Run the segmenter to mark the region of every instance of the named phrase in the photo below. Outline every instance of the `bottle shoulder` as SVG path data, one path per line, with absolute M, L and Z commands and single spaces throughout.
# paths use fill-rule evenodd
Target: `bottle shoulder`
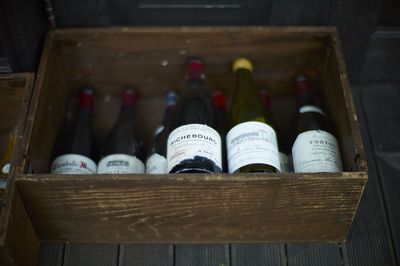
M 312 130 L 323 130 L 332 133 L 331 127 L 328 122 L 326 116 L 320 113 L 316 112 L 307 112 L 305 113 L 300 113 L 298 114 L 297 127 L 297 134 Z

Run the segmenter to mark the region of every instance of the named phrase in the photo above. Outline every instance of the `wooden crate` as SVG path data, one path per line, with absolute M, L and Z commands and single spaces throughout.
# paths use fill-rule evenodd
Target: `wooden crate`
M 367 179 L 367 168 L 347 74 L 338 36 L 335 28 L 321 27 L 249 27 L 126 28 L 54 30 L 48 34 L 35 84 L 22 146 L 23 160 L 18 164 L 13 198 L 21 197 L 38 239 L 45 241 L 166 243 L 239 242 L 281 241 L 288 242 L 311 241 L 343 241 L 347 235 Z M 301 73 L 308 77 L 321 98 L 326 112 L 333 122 L 341 149 L 345 172 L 325 174 L 252 174 L 90 175 L 53 175 L 48 173 L 53 145 L 65 113 L 71 103 L 71 99 L 83 84 L 95 88 L 94 126 L 98 143 L 102 141 L 118 115 L 120 94 L 125 85 L 135 85 L 140 95 L 137 111 L 137 120 L 140 125 L 139 135 L 147 146 L 151 140 L 152 132 L 161 121 L 164 109 L 164 95 L 167 89 L 182 89 L 184 85 L 184 64 L 187 58 L 194 55 L 201 56 L 206 64 L 207 83 L 209 87 L 223 90 L 230 99 L 235 84 L 230 64 L 237 56 L 247 56 L 255 65 L 254 77 L 257 87 L 267 86 L 271 90 L 273 111 L 280 128 L 287 129 L 282 137 L 287 137 L 296 115 L 296 107 L 293 91 L 294 77 Z M 10 215 L 16 210 L 9 209 Z
M 0 156 L 2 156 L 6 148 L 10 130 L 17 125 L 17 138 L 12 155 L 11 166 L 9 175 L 0 175 L 1 180 L 7 181 L 7 187 L 6 191 L 0 190 L 1 195 L 0 200 L 0 265 L 12 265 L 16 257 L 20 258 L 25 257 L 24 260 L 19 259 L 20 262 L 32 260 L 36 259 L 36 250 L 32 254 L 29 247 L 36 241 L 31 241 L 29 234 L 34 235 L 32 225 L 30 232 L 26 231 L 27 226 L 24 222 L 30 223 L 29 219 L 22 202 L 14 191 L 14 183 L 13 174 L 15 171 L 15 166 L 21 164 L 23 152 L 21 150 L 21 142 L 26 123 L 28 108 L 32 91 L 33 81 L 33 74 L 29 73 L 22 73 L 18 74 L 0 74 Z

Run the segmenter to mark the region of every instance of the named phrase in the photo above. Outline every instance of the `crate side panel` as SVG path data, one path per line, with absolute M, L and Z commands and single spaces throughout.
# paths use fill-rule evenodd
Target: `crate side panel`
M 362 173 L 359 178 L 298 178 L 294 177 L 252 178 L 248 176 L 237 179 L 226 176 L 195 176 L 191 177 L 165 176 L 154 178 L 146 176 L 89 176 L 38 176 L 17 182 L 40 237 L 47 240 L 68 240 L 75 241 L 166 242 L 247 241 L 258 241 L 275 240 L 279 241 L 322 240 L 343 240 L 349 227 L 366 180 Z

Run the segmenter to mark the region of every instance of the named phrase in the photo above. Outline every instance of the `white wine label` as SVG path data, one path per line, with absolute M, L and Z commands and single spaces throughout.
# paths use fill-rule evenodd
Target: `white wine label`
M 10 163 L 5 164 L 2 168 L 2 173 L 4 174 L 8 174 L 10 169 Z
M 97 167 L 95 162 L 88 157 L 76 154 L 66 154 L 58 157 L 53 160 L 51 168 L 51 173 L 60 174 L 92 174 L 96 173 Z
M 167 159 L 163 156 L 157 153 L 153 153 L 147 160 L 146 165 L 146 173 L 153 174 L 163 174 L 167 173 Z
M 342 164 L 337 140 L 333 135 L 325 131 L 319 130 L 311 130 L 299 134 L 296 139 L 292 148 L 293 164 L 295 172 L 338 172 L 342 171 Z
M 136 157 L 125 154 L 113 154 L 106 156 L 100 160 L 98 167 L 98 174 L 135 174 L 144 173 L 145 166 L 141 160 Z
M 300 107 L 299 112 L 300 113 L 315 112 L 319 113 L 323 115 L 325 115 L 323 111 L 318 107 L 313 105 L 307 105 Z
M 274 167 L 280 171 L 280 163 L 277 145 L 276 133 L 273 128 L 266 124 L 261 122 L 244 122 L 233 127 L 228 133 L 226 137 L 227 149 L 228 171 L 232 173 L 244 166 L 251 164 L 267 164 Z
M 168 138 L 167 151 L 167 171 L 170 172 L 172 168 L 179 164 L 184 160 L 193 159 L 197 156 L 203 157 L 213 161 L 216 165 L 222 169 L 222 161 L 221 138 L 218 132 L 209 126 L 200 124 L 189 124 L 177 128 L 171 132 Z
M 280 162 L 281 172 L 292 172 L 291 167 L 290 161 L 288 155 L 282 152 L 279 152 L 279 158 Z

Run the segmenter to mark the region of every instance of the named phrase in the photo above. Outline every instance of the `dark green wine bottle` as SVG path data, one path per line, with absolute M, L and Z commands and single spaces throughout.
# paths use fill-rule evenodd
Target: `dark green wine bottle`
M 167 140 L 169 132 L 169 126 L 170 116 L 173 109 L 176 103 L 177 99 L 177 94 L 173 91 L 168 91 L 166 98 L 167 106 L 165 112 L 163 120 L 162 125 L 156 128 L 153 141 L 150 148 L 146 162 L 146 173 L 151 174 L 167 174 L 167 161 L 166 157 L 167 151 Z
M 234 93 L 232 107 L 230 114 L 231 126 L 226 138 L 227 147 L 228 167 L 229 173 L 240 172 L 275 172 L 280 171 L 280 165 L 277 144 L 276 134 L 274 130 L 270 125 L 262 104 L 254 87 L 252 76 L 253 65 L 250 61 L 243 58 L 239 58 L 233 62 L 233 71 L 236 76 L 236 87 Z
M 293 165 L 295 172 L 338 172 L 342 171 L 342 164 L 340 155 L 338 142 L 333 134 L 331 127 L 325 114 L 317 105 L 314 96 L 311 91 L 309 84 L 304 76 L 299 76 L 296 80 L 296 94 L 298 103 L 299 111 L 297 123 L 297 136 L 292 147 Z
M 221 142 L 221 138 L 216 128 L 216 121 L 214 111 L 205 82 L 204 62 L 197 58 L 192 58 L 187 65 L 187 71 L 186 86 L 171 115 L 169 126 L 169 134 L 167 144 L 167 171 L 170 173 L 220 173 L 222 169 Z

